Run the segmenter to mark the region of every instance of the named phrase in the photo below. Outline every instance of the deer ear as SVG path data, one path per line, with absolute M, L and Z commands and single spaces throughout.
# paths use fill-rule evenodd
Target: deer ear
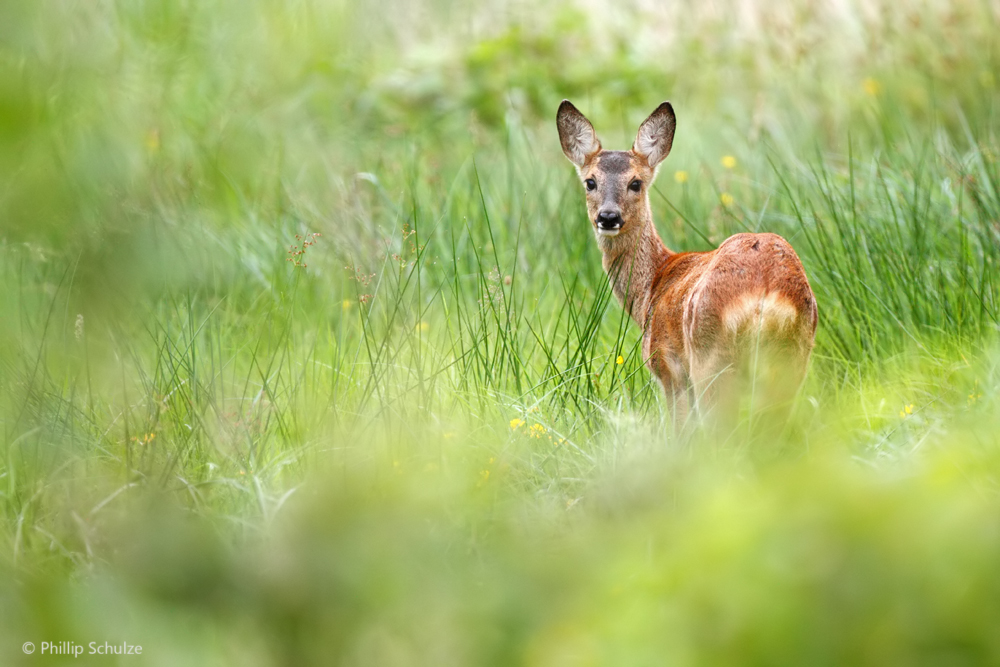
M 676 124 L 675 114 L 670 102 L 663 102 L 640 126 L 636 139 L 633 145 L 633 151 L 646 159 L 651 168 L 655 168 L 670 152 Z
M 592 125 L 580 111 L 571 103 L 567 100 L 563 100 L 559 107 L 557 115 L 557 125 L 563 152 L 570 161 L 579 168 L 584 165 L 588 157 L 601 150 L 601 145 Z

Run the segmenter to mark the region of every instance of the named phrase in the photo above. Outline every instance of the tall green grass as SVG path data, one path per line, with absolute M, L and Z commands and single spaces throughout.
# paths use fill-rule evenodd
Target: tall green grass
M 0 10 L 0 409 L 4 432 L 0 476 L 0 652 L 10 664 L 46 659 L 19 651 L 24 641 L 142 642 L 147 664 L 591 664 L 995 662 L 996 483 L 1000 225 L 996 13 L 977 3 L 819 8 L 796 3 L 717 10 L 685 3 L 661 10 L 561 4 L 549 6 L 303 2 L 288 5 L 110 1 L 80 5 L 16 2 Z M 791 420 L 781 437 L 675 441 L 660 391 L 643 366 L 638 333 L 611 298 L 575 176 L 560 154 L 552 116 L 561 98 L 570 96 L 593 119 L 606 148 L 626 147 L 641 119 L 665 97 L 678 109 L 678 132 L 651 201 L 661 234 L 673 250 L 708 250 L 736 231 L 772 231 L 784 235 L 800 254 L 819 302 L 820 324 L 812 366 Z

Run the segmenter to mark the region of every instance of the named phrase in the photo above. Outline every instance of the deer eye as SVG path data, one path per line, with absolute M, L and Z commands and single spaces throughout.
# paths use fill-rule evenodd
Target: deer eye
M 628 186 L 631 191 L 635 192 L 639 192 L 642 184 L 640 180 L 633 180 Z
M 585 185 L 588 191 L 593 191 L 597 186 L 596 181 L 593 179 L 586 179 L 585 181 Z

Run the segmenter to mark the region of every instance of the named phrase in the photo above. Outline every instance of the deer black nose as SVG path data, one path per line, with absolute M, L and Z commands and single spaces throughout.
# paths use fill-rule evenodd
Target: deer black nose
M 597 219 L 597 223 L 600 228 L 605 229 L 615 229 L 621 226 L 621 216 L 617 211 L 603 210 L 599 212 Z

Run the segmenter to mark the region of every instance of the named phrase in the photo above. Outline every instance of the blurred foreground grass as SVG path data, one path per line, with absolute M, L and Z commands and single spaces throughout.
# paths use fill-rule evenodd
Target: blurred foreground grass
M 982 3 L 732 4 L 614 7 L 609 4 L 408 4 L 374 3 L 10 2 L 0 9 L 0 566 L 0 655 L 6 665 L 47 660 L 20 652 L 24 641 L 128 642 L 145 648 L 121 664 L 975 664 L 1000 661 L 998 543 L 1000 159 L 997 137 L 997 7 Z M 821 307 L 817 351 L 794 417 L 781 437 L 762 440 L 739 430 L 724 441 L 672 442 L 659 391 L 642 365 L 637 334 L 611 301 L 574 177 L 559 150 L 552 117 L 561 98 L 571 97 L 592 117 L 607 148 L 628 146 L 637 123 L 665 97 L 680 117 L 674 152 L 662 169 L 653 203 L 661 232 L 674 250 L 706 249 L 739 230 L 767 230 L 785 234 L 801 255 Z

